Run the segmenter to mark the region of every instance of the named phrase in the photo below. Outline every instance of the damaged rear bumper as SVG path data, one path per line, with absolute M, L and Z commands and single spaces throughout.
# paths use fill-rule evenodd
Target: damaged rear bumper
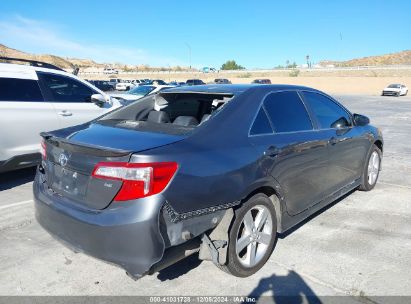
M 41 176 L 37 174 L 33 187 L 35 206 L 35 216 L 40 225 L 52 235 L 74 251 L 85 253 L 99 259 L 118 265 L 124 269 L 134 278 L 138 278 L 148 273 L 151 267 L 162 259 L 165 249 L 165 244 L 159 228 L 159 220 L 160 212 L 163 202 L 160 195 L 142 199 L 137 202 L 117 203 L 125 205 L 97 211 L 84 209 L 49 191 Z

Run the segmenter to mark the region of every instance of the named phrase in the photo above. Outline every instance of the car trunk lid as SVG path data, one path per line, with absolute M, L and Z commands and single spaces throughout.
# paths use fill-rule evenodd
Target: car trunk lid
M 65 197 L 74 203 L 89 209 L 104 209 L 111 203 L 120 189 L 123 182 L 119 180 L 111 180 L 93 177 L 92 173 L 96 165 L 101 162 L 129 162 L 131 154 L 173 143 L 185 137 L 179 136 L 142 132 L 99 125 L 97 126 L 88 126 L 80 130 L 72 129 L 67 136 L 65 128 L 64 130 L 41 134 L 45 140 L 46 158 L 44 163 L 47 185 L 55 194 Z

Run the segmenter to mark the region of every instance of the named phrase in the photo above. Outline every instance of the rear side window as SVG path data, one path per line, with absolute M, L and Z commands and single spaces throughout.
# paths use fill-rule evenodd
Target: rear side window
M 264 101 L 264 106 L 271 120 L 275 132 L 291 132 L 308 130 L 312 130 L 312 124 L 308 114 L 297 92 L 291 91 L 284 92 L 279 92 L 268 95 Z
M 96 94 L 91 88 L 76 80 L 71 78 L 54 74 L 42 73 L 38 73 L 39 77 L 48 90 L 50 95 L 50 101 L 55 102 L 71 102 L 75 103 L 84 102 L 91 102 L 91 95 Z
M 269 134 L 271 134 L 273 131 L 267 116 L 263 108 L 260 108 L 259 112 L 258 113 L 250 130 L 250 135 Z
M 38 102 L 44 100 L 42 95 L 37 81 L 35 80 L 24 79 L 10 78 L 0 78 L 0 101 L 11 101 L 34 102 Z
M 351 127 L 351 119 L 348 113 L 331 99 L 321 94 L 316 93 L 312 92 L 303 92 L 304 98 L 307 104 L 311 109 L 313 113 L 317 120 L 320 129 L 338 128 Z

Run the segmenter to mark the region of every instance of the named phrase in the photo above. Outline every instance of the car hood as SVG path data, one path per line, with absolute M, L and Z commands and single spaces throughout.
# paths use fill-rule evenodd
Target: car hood
M 110 94 L 111 97 L 115 98 L 121 102 L 122 101 L 129 101 L 127 102 L 138 100 L 145 96 L 143 95 L 125 94 L 113 93 L 115 94 Z
M 383 89 L 385 90 L 383 91 L 399 91 L 402 89 L 398 88 L 391 88 L 387 87 Z

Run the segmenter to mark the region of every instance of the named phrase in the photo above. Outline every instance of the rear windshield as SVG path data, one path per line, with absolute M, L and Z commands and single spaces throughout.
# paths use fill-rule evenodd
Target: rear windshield
M 187 134 L 216 115 L 232 98 L 234 94 L 202 93 L 165 93 L 148 96 L 126 106 L 112 112 L 102 117 L 95 122 L 98 123 L 124 128 L 150 132 L 162 133 L 178 135 Z

